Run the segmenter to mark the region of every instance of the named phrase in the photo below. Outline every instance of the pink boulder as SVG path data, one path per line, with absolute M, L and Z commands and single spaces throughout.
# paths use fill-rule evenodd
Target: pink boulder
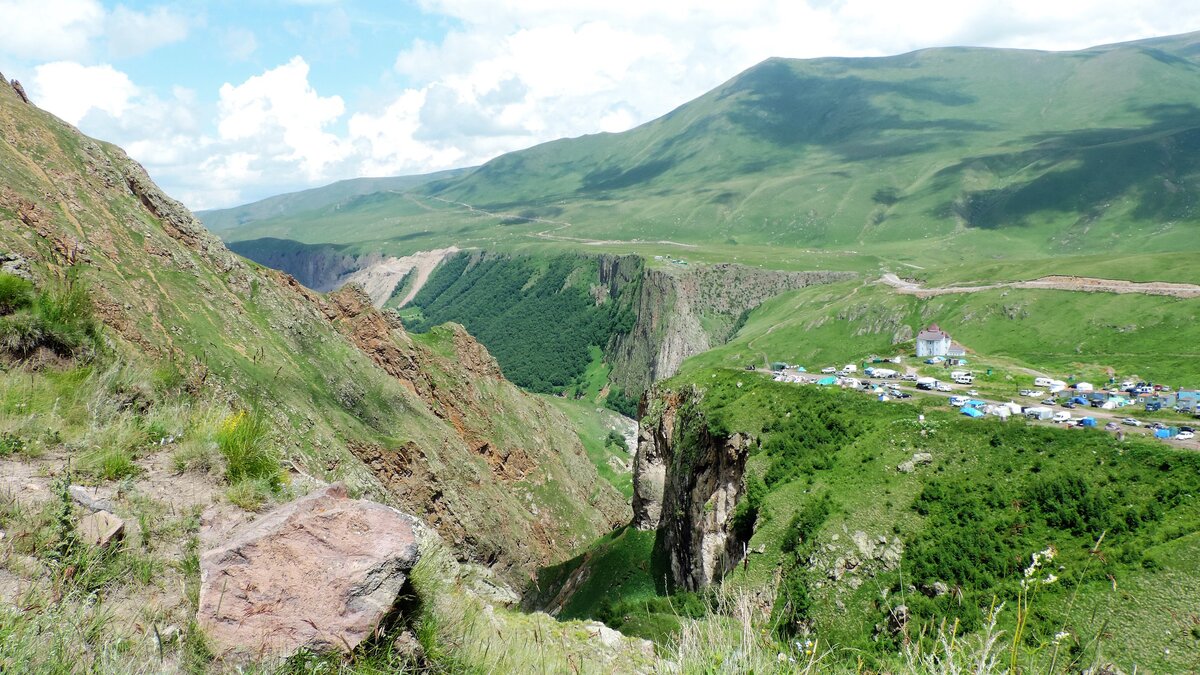
M 348 651 L 373 634 L 392 609 L 413 565 L 419 557 L 413 517 L 371 501 L 349 499 L 342 485 L 333 485 L 283 506 L 232 533 L 227 544 L 205 552 L 201 558 L 201 587 L 198 621 L 217 657 L 235 660 L 286 657 L 302 650 L 317 652 Z

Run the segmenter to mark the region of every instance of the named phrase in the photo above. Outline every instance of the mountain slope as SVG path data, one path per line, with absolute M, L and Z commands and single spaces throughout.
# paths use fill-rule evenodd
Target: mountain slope
M 71 267 L 90 290 L 91 302 L 105 325 L 113 359 L 141 369 L 172 373 L 191 389 L 261 413 L 271 430 L 270 443 L 298 473 L 350 483 L 351 487 L 425 517 L 465 558 L 487 562 L 506 580 L 522 579 L 536 566 L 562 558 L 627 517 L 619 493 L 597 475 L 574 431 L 560 412 L 504 381 L 489 354 L 459 327 L 445 326 L 415 340 L 390 316 L 376 311 L 356 288 L 325 298 L 302 287 L 289 276 L 251 264 L 231 253 L 178 204 L 158 190 L 141 167 L 114 146 L 98 142 L 21 100 L 7 84 L 0 89 L 0 250 L 26 261 L 37 286 L 49 285 Z
M 328 206 L 347 206 L 353 208 L 355 198 L 380 192 L 411 190 L 430 181 L 452 178 L 470 169 L 455 169 L 423 175 L 391 177 L 358 178 L 339 181 L 329 185 L 297 192 L 273 196 L 258 201 L 232 208 L 201 211 L 195 214 L 209 229 L 217 232 L 233 229 L 245 223 L 290 215 Z
M 230 235 L 239 239 L 273 236 L 313 243 L 335 242 L 416 250 L 460 242 L 486 247 L 557 246 L 681 253 L 694 258 L 747 261 L 794 268 L 792 258 L 820 250 L 837 250 L 926 266 L 990 258 L 1022 259 L 1056 255 L 1194 250 L 1200 181 L 1200 96 L 1199 33 L 1069 52 L 960 48 L 932 49 L 884 58 L 769 59 L 663 117 L 626 132 L 560 140 L 504 155 L 460 177 L 430 182 L 407 195 L 381 194 L 360 208 L 309 212 L 247 224 Z M 856 270 L 864 261 L 849 257 L 833 264 Z

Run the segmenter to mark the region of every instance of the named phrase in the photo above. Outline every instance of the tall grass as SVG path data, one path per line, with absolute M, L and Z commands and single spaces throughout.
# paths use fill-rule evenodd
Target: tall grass
M 12 275 L 0 274 L 0 349 L 18 358 L 28 357 L 40 349 L 47 349 L 61 357 L 88 356 L 98 350 L 100 343 L 99 323 L 95 317 L 87 286 L 73 268 L 35 293 L 30 283 Z

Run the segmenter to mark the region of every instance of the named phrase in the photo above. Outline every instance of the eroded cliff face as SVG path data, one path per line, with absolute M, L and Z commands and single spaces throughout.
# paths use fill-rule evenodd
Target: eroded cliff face
M 613 336 L 606 350 L 612 369 L 611 381 L 627 392 L 645 391 L 652 383 L 674 375 L 684 360 L 728 341 L 736 331 L 740 316 L 775 295 L 811 285 L 832 283 L 855 277 L 852 272 L 785 272 L 747 267 L 735 264 L 720 264 L 684 270 L 646 269 L 639 279 L 640 287 L 636 302 L 636 322 L 629 332 Z
M 268 238 L 244 241 L 229 242 L 229 248 L 235 252 L 262 265 L 288 273 L 306 287 L 321 292 L 334 291 L 360 271 L 385 261 L 386 257 L 378 253 L 356 255 L 344 252 L 338 247 L 330 245 L 310 245 L 294 241 Z
M 735 509 L 745 490 L 745 467 L 752 439 L 742 434 L 728 434 L 711 424 L 701 405 L 703 392 L 693 387 L 678 391 L 653 391 L 645 398 L 634 474 L 633 524 L 641 530 L 657 529 L 657 546 L 666 554 L 674 583 L 689 590 L 703 588 L 717 581 L 743 558 L 745 542 L 739 539 L 733 525 Z

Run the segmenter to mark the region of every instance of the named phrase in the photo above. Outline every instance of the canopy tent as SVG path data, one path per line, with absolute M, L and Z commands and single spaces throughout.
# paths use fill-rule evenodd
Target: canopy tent
M 984 417 L 984 413 L 977 409 L 973 407 L 967 406 L 963 406 L 960 410 L 961 413 L 973 418 L 977 418 Z
M 833 385 L 837 383 L 837 377 L 828 376 L 820 379 L 817 382 L 818 385 L 826 386 Z

